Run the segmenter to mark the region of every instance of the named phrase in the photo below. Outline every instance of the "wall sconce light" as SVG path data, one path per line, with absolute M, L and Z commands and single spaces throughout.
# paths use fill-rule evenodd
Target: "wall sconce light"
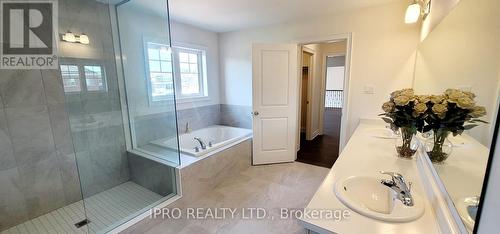
M 89 38 L 86 34 L 76 35 L 69 31 L 64 34 L 61 35 L 63 41 L 69 42 L 72 43 L 79 43 L 87 45 L 90 43 Z
M 408 24 L 412 24 L 417 22 L 420 16 L 422 16 L 423 21 L 424 20 L 430 12 L 430 8 L 431 0 L 414 0 L 414 2 L 408 6 L 405 16 L 405 23 Z

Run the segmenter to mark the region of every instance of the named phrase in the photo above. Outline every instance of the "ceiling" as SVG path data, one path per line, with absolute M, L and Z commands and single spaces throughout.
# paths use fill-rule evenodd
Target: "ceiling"
M 171 18 L 176 21 L 192 25 L 212 31 L 219 32 L 225 32 L 238 30 L 248 28 L 304 19 L 343 11 L 385 4 L 392 2 L 405 0 L 169 0 Z

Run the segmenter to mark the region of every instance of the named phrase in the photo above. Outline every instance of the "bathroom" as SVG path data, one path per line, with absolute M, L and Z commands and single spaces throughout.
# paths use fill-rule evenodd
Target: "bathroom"
M 1 56 L 20 48 L 32 47 L 31 39 L 38 48 L 51 45 L 50 58 L 57 58 L 56 66 L 19 67 L 3 62 L 0 69 L 0 233 L 370 233 L 374 230 L 399 232 L 452 233 L 491 233 L 500 203 L 492 199 L 498 192 L 492 184 L 498 183 L 498 160 L 494 160 L 498 121 L 500 49 L 495 41 L 500 38 L 498 19 L 493 10 L 500 6 L 493 0 L 440 0 L 320 1 L 309 3 L 298 1 L 216 1 L 211 3 L 189 0 L 42 0 L 51 10 L 19 0 L 17 5 L 7 1 L 0 1 L 3 17 Z M 476 93 L 475 101 L 486 109 L 487 114 L 461 136 L 449 137 L 451 156 L 442 163 L 431 163 L 423 151 L 432 136 L 418 133 L 418 148 L 410 160 L 397 157 L 393 142 L 401 138 L 380 119 L 381 107 L 393 91 L 411 87 L 416 94 L 437 94 L 449 88 Z M 370 178 L 388 179 L 377 171 L 400 172 L 409 182 L 415 205 L 404 214 L 384 214 L 360 209 L 349 193 L 336 188 L 373 189 L 373 197 L 390 190 L 372 185 Z M 323 126 L 333 121 L 324 116 L 328 56 L 343 57 L 343 84 L 335 138 L 323 138 Z M 301 209 L 347 211 L 351 215 L 341 222 L 307 217 L 283 217 L 283 208 L 292 211 Z M 234 218 L 191 220 L 184 214 L 194 208 L 241 210 Z M 31 7 L 43 18 L 39 26 L 32 23 L 17 31 L 11 19 L 22 19 L 22 11 Z M 330 157 L 327 165 L 318 165 L 296 158 L 307 146 L 311 156 Z M 473 198 L 478 209 L 473 218 L 464 216 L 461 200 Z M 304 64 L 301 55 L 312 53 L 308 85 L 300 82 Z M 184 216 L 180 219 L 153 216 L 158 209 L 179 209 Z M 253 207 L 276 219 L 249 218 L 244 211 Z M 342 43 L 342 52 L 325 51 L 318 45 Z M 306 144 L 300 138 L 302 116 L 307 116 Z M 30 35 L 17 45 L 14 38 L 29 31 Z M 417 5 L 419 9 L 410 23 L 411 9 Z M 49 35 L 36 28 L 51 26 Z M 335 145 L 335 153 L 320 148 Z M 24 18 L 39 17 L 25 11 Z M 307 98 L 301 96 L 303 86 L 307 88 Z M 393 210 L 406 208 L 397 203 Z M 327 139 L 321 144 L 314 144 L 319 139 Z

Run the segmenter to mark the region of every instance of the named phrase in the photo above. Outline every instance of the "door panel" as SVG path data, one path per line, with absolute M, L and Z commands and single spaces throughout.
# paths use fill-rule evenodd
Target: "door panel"
M 253 147 L 253 165 L 286 162 L 291 162 L 295 160 L 296 156 L 295 144 L 297 131 L 298 101 L 298 77 L 299 72 L 298 65 L 298 47 L 294 44 L 254 44 L 253 49 L 253 106 L 254 110 L 253 127 L 254 132 Z

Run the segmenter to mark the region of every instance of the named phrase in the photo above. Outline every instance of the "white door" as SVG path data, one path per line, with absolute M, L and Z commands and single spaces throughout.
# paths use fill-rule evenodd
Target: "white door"
M 300 55 L 298 53 L 298 46 L 294 44 L 254 44 L 252 56 L 253 76 L 253 165 L 289 162 L 296 160 L 296 139 L 298 119 L 298 104 L 300 96 L 298 92 L 299 74 L 298 59 Z

